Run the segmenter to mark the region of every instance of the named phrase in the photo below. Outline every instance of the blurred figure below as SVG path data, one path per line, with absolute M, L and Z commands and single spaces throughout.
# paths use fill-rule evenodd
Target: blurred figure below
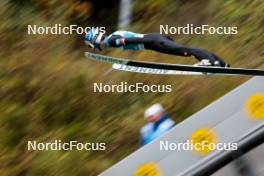
M 120 48 L 124 50 L 151 50 L 166 54 L 188 57 L 193 56 L 199 61 L 195 66 L 204 66 L 225 67 L 229 67 L 230 65 L 225 63 L 222 59 L 215 55 L 215 54 L 203 49 L 187 47 L 187 46 L 180 45 L 174 42 L 170 37 L 162 35 L 158 33 L 141 34 L 128 31 L 117 31 L 107 36 L 101 31 L 98 29 L 90 29 L 85 36 L 85 43 L 90 47 L 95 49 L 102 50 L 110 48 Z
M 153 140 L 155 139 L 169 130 L 175 125 L 174 121 L 169 118 L 166 113 L 161 104 L 154 104 L 145 111 L 145 118 L 150 122 L 145 125 L 145 126 L 141 128 L 140 134 L 141 138 L 140 142 L 141 146 L 142 146 L 149 143 Z

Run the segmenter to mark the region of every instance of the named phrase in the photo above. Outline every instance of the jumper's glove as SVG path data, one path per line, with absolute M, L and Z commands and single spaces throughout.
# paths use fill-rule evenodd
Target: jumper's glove
M 125 38 L 121 37 L 123 36 L 118 35 L 115 35 L 111 36 L 108 40 L 109 45 L 113 47 L 118 47 L 126 45 L 125 44 Z

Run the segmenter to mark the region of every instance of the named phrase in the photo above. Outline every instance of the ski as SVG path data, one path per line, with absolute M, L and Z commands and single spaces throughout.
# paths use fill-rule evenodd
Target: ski
M 153 68 L 139 67 L 133 66 L 122 64 L 118 64 L 114 63 L 112 66 L 113 69 L 122 71 L 131 72 L 141 73 L 150 74 L 170 75 L 203 75 L 207 73 L 196 72 L 184 71 L 175 70 L 157 69 Z
M 225 75 L 247 75 L 260 76 L 264 76 L 264 70 L 256 69 L 233 68 L 211 67 L 200 66 L 196 66 L 177 64 L 156 63 L 152 62 L 134 61 L 127 59 L 113 57 L 96 54 L 95 53 L 85 52 L 85 56 L 90 59 L 100 61 L 111 63 L 113 68 L 118 70 L 134 72 L 142 73 L 157 74 L 168 74 L 172 75 L 176 74 L 189 75 L 212 75 L 216 74 Z

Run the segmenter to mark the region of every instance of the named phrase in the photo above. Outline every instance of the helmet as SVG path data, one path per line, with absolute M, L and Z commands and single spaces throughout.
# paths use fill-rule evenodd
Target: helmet
M 105 38 L 104 33 L 105 32 L 100 31 L 99 28 L 93 28 L 87 32 L 85 36 L 85 43 L 91 47 L 92 48 L 96 48 L 100 50 L 101 50 L 100 45 L 101 41 Z
M 159 113 L 164 112 L 164 109 L 161 104 L 157 103 L 158 104 L 155 104 L 150 107 L 146 110 L 144 114 L 145 118 L 148 118 Z

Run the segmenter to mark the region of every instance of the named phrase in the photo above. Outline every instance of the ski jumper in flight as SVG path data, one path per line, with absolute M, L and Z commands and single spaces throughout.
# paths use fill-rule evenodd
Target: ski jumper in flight
M 127 31 L 118 31 L 114 32 L 108 36 L 105 35 L 103 31 L 99 31 L 98 27 L 87 32 L 85 36 L 85 43 L 90 47 L 95 49 L 102 50 L 106 49 L 110 47 L 118 48 L 122 48 L 124 50 L 153 50 L 162 53 L 179 56 L 187 57 L 194 56 L 199 62 L 195 66 L 208 66 L 225 67 L 229 67 L 229 64 L 227 64 L 221 59 L 213 53 L 206 50 L 197 48 L 193 48 L 177 44 L 169 37 L 156 33 L 141 34 Z

